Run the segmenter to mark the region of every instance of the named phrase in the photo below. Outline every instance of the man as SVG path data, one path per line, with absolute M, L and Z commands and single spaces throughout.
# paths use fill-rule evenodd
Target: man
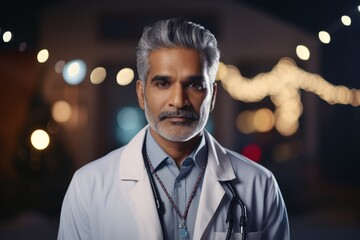
M 219 61 L 219 52 L 215 37 L 200 25 L 175 19 L 170 19 L 157 22 L 153 25 L 145 28 L 137 49 L 137 63 L 139 78 L 136 87 L 139 104 L 144 111 L 149 124 L 143 129 L 125 146 L 112 152 L 104 157 L 83 167 L 75 173 L 63 202 L 58 239 L 228 239 L 256 239 L 271 239 L 276 240 L 289 239 L 289 231 L 287 213 L 279 188 L 272 174 L 264 168 L 236 153 L 222 147 L 204 128 L 210 112 L 214 107 L 217 87 L 215 81 L 215 77 Z M 234 203 L 240 203 L 241 207 Z

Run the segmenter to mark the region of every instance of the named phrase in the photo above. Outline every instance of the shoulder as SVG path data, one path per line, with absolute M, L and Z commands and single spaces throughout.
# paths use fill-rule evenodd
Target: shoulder
M 231 150 L 227 149 L 226 150 L 227 154 L 235 170 L 241 168 L 248 171 L 251 171 L 257 174 L 271 175 L 272 173 L 266 168 L 258 163 L 253 161 L 245 156 Z
M 119 159 L 121 155 L 121 153 L 124 147 L 123 147 L 116 149 L 101 157 L 81 167 L 78 171 L 78 172 L 83 173 L 92 172 L 96 171 L 97 172 L 105 170 L 114 166 L 114 164 L 116 164 Z
M 94 184 L 96 180 L 96 182 L 103 181 L 107 179 L 112 179 L 118 175 L 119 169 L 119 161 L 124 148 L 125 147 L 121 147 L 109 153 L 104 156 L 89 163 L 85 165 L 80 168 L 75 172 L 74 177 L 80 184 Z
M 264 188 L 268 188 L 277 183 L 272 172 L 263 166 L 255 162 L 240 154 L 226 148 L 227 157 L 228 156 L 232 165 L 235 174 L 240 181 L 246 183 L 259 187 Z
M 235 174 L 237 178 L 241 178 L 245 181 L 251 181 L 255 178 L 267 179 L 273 177 L 272 173 L 267 169 L 259 164 L 236 152 L 225 147 L 224 147 L 214 139 L 210 133 L 205 132 L 210 151 L 216 154 L 215 159 L 218 158 L 218 164 L 221 164 L 225 171 L 229 170 L 230 167 Z
M 227 150 L 227 154 L 229 157 L 238 183 L 243 184 L 257 193 L 256 196 L 258 197 L 262 196 L 266 199 L 273 200 L 278 198 L 282 199 L 280 189 L 276 179 L 272 172 L 263 166 L 251 160 L 240 154 L 230 150 Z
M 129 143 L 117 149 L 116 149 L 104 156 L 85 165 L 77 170 L 74 177 L 79 179 L 83 179 L 86 181 L 90 181 L 95 180 L 101 184 L 106 183 L 110 184 L 120 178 L 120 175 L 125 175 L 130 172 L 132 174 L 137 173 L 137 171 L 142 171 L 142 169 L 138 167 L 140 162 L 142 162 L 142 155 L 141 150 L 143 143 L 145 132 L 148 127 L 144 127 L 142 130 L 137 133 Z

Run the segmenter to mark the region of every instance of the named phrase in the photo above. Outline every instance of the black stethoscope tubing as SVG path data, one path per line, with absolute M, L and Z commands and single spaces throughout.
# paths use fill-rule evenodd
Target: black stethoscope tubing
M 245 205 L 237 193 L 231 181 L 225 181 L 225 183 L 228 188 L 232 194 L 232 198 L 229 205 L 227 215 L 226 222 L 228 225 L 228 229 L 226 237 L 226 240 L 229 240 L 231 236 L 232 232 L 233 224 L 233 216 L 234 218 L 233 210 L 236 205 L 236 201 L 239 206 L 240 206 L 241 210 L 240 220 L 239 223 L 241 238 L 242 240 L 246 240 L 247 234 L 247 210 Z
M 225 184 L 228 188 L 232 194 L 232 198 L 229 205 L 227 215 L 226 222 L 228 225 L 228 229 L 226 237 L 226 240 L 230 239 L 232 232 L 234 219 L 233 209 L 235 208 L 236 204 L 240 206 L 241 210 L 241 214 L 239 223 L 242 240 L 246 240 L 247 220 L 247 210 L 245 205 L 237 193 L 231 181 L 225 181 Z M 158 214 L 159 216 L 163 236 L 165 236 L 163 221 L 162 215 L 164 214 L 164 209 L 161 197 L 155 184 L 154 179 L 151 172 L 149 164 L 147 159 L 146 147 L 144 143 L 142 150 L 142 153 L 145 166 L 148 176 L 151 187 L 154 197 Z
M 163 235 L 164 237 L 165 235 L 162 215 L 164 214 L 164 207 L 162 201 L 162 200 L 158 191 L 158 189 L 155 184 L 154 179 L 152 176 L 152 174 L 150 168 L 148 160 L 147 162 L 147 157 L 146 148 L 145 144 L 143 144 L 142 153 L 145 166 L 148 176 L 151 187 L 155 201 L 159 219 Z

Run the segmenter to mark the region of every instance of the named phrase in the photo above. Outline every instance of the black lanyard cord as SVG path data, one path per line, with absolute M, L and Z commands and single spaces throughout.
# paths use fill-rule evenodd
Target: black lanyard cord
M 154 180 L 152 176 L 149 164 L 147 160 L 146 146 L 145 142 L 143 145 L 142 152 L 144 162 L 147 173 L 151 187 L 154 197 L 158 214 L 162 230 L 163 235 L 165 238 L 165 233 L 163 227 L 163 220 L 164 208 L 163 203 L 157 188 L 155 184 Z

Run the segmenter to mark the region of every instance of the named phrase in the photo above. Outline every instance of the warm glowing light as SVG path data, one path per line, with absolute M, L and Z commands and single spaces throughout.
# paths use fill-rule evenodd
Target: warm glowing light
M 99 84 L 103 82 L 105 80 L 106 76 L 106 72 L 105 68 L 101 67 L 96 67 L 98 68 L 93 69 L 90 75 L 90 79 L 91 83 L 95 84 Z
M 352 102 L 353 98 L 353 96 L 351 90 L 343 86 L 339 86 L 337 89 L 336 98 L 338 103 L 343 104 L 350 104 Z
M 276 128 L 279 133 L 284 136 L 290 136 L 294 134 L 298 129 L 299 125 L 299 123 L 296 119 L 296 121 L 292 121 L 288 118 L 285 116 L 277 119 L 275 125 Z
M 255 132 L 255 128 L 253 124 L 254 111 L 244 111 L 239 114 L 238 115 L 236 119 L 236 126 L 239 131 L 245 133 L 245 134 L 249 134 Z
M 319 38 L 322 43 L 326 44 L 330 43 L 331 39 L 331 38 L 328 32 L 324 31 L 320 31 L 318 35 Z
M 273 128 L 275 123 L 275 119 L 274 115 L 272 111 L 266 108 L 263 108 L 256 111 L 253 117 L 253 124 L 255 128 L 258 132 L 266 132 L 270 131 Z
M 62 72 L 63 73 L 63 77 L 66 82 L 71 85 L 76 85 L 80 83 L 84 80 L 86 73 L 86 65 L 84 61 L 78 59 L 67 62 L 65 65 Z
M 129 84 L 133 81 L 134 77 L 134 71 L 130 68 L 122 68 L 118 73 L 116 77 L 117 81 L 118 84 L 122 86 L 128 85 Z
M 69 103 L 65 102 L 67 101 L 60 100 L 60 101 L 55 102 L 52 108 L 52 114 L 53 118 L 56 122 L 61 123 L 68 121 L 70 118 L 72 113 L 72 109 Z
M 37 55 L 37 59 L 39 63 L 44 63 L 48 60 L 49 56 L 49 53 L 47 49 L 43 49 L 39 51 Z
M 50 142 L 50 138 L 47 132 L 43 131 L 45 130 L 37 129 L 39 130 L 36 130 L 32 133 L 30 138 L 31 142 L 31 143 L 35 149 L 42 150 L 43 150 L 48 147 L 48 146 Z
M 2 37 L 4 42 L 10 42 L 12 38 L 12 33 L 9 31 L 5 31 L 7 32 L 4 32 Z
M 349 16 L 345 15 L 341 17 L 341 22 L 344 24 L 342 25 L 349 26 L 351 25 L 351 18 Z
M 296 62 L 289 58 L 281 58 L 271 71 L 265 73 L 261 73 L 250 79 L 242 76 L 240 70 L 232 65 L 223 65 L 227 68 L 218 70 L 224 72 L 217 75 L 222 76 L 221 81 L 222 86 L 230 95 L 233 99 L 245 102 L 256 102 L 261 100 L 268 96 L 275 105 L 275 114 L 261 110 L 251 111 L 244 111 L 239 114 L 236 119 L 236 126 L 239 131 L 246 134 L 263 131 L 274 126 L 279 133 L 284 136 L 290 136 L 297 132 L 299 125 L 299 119 L 303 111 L 303 106 L 301 101 L 300 92 L 301 89 L 315 94 L 325 101 L 330 104 L 344 104 L 351 105 L 355 107 L 360 106 L 360 90 L 356 89 L 350 89 L 344 86 L 337 86 L 330 83 L 317 74 L 309 73 L 296 66 Z M 257 113 L 262 117 L 256 117 Z M 266 120 L 269 117 L 270 121 Z M 225 71 L 227 73 L 222 75 Z
M 216 78 L 216 80 L 220 80 L 220 81 L 224 79 L 225 79 L 225 78 L 227 74 L 227 67 L 223 62 L 219 62 L 218 70 L 216 76 L 215 80 Z
M 360 90 L 353 90 L 354 98 L 354 99 L 356 103 L 355 105 L 358 105 L 356 106 L 360 105 Z
M 309 59 L 310 57 L 310 52 L 308 48 L 306 46 L 302 45 L 298 45 L 296 48 L 296 53 L 298 57 L 302 60 L 306 60 L 305 61 Z

